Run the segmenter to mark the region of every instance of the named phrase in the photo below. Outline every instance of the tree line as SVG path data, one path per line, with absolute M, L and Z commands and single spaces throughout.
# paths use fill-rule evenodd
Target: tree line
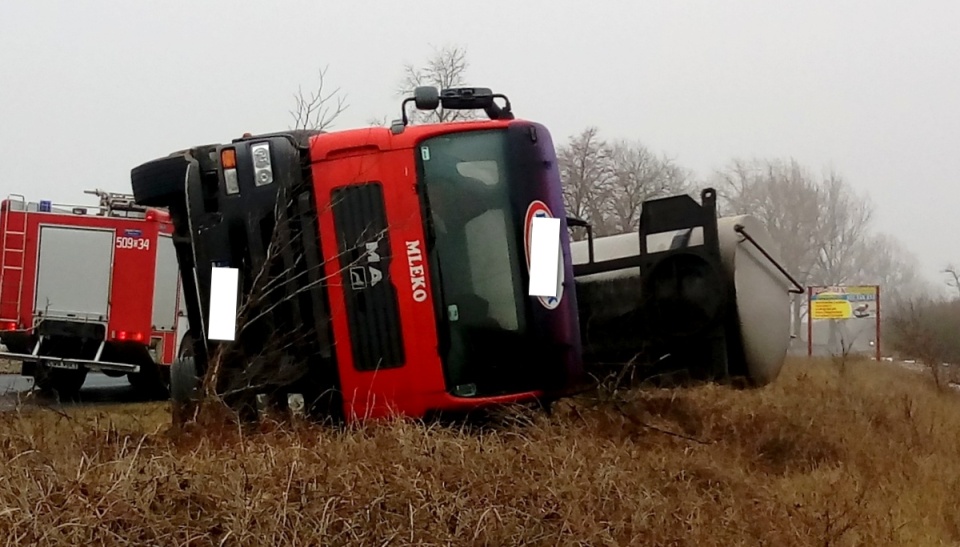
M 937 286 L 921 278 L 917 258 L 892 235 L 879 230 L 874 222 L 875 208 L 867 195 L 858 193 L 836 169 L 818 172 L 791 158 L 732 158 L 722 168 L 707 174 L 697 174 L 666 154 L 656 152 L 639 139 L 606 138 L 598 127 L 587 127 L 557 145 L 558 163 L 568 214 L 591 222 L 595 236 L 620 234 L 637 230 L 642 201 L 686 192 L 695 195 L 704 187 L 716 188 L 721 216 L 751 214 L 763 222 L 778 245 L 783 266 L 803 285 L 881 285 L 885 351 L 932 360 L 960 360 L 960 338 L 951 333 L 960 330 L 960 269 L 945 265 L 946 280 L 958 294 L 942 297 Z M 409 96 L 417 85 L 431 85 L 444 88 L 470 85 L 468 53 L 463 46 L 450 45 L 435 49 L 423 63 L 403 65 L 394 90 L 396 98 Z M 295 95 L 294 128 L 329 129 L 348 107 L 339 89 L 324 91 L 324 68 L 317 89 L 305 96 L 302 90 Z M 413 111 L 409 116 L 413 123 L 464 120 L 478 115 L 469 111 L 446 111 L 441 108 L 430 112 Z M 796 295 L 793 307 L 794 335 L 805 339 L 806 295 Z M 387 126 L 387 117 L 369 119 L 372 125 Z

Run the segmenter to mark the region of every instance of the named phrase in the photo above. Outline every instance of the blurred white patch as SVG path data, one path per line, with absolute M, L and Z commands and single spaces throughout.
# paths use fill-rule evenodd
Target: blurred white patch
M 537 217 L 532 219 L 531 228 L 530 283 L 529 295 L 543 297 L 557 297 L 560 256 L 560 218 Z
M 209 312 L 209 327 L 208 338 L 212 340 L 232 341 L 235 339 L 238 290 L 238 270 L 234 268 L 214 267 L 211 274 L 211 288 Z
M 305 413 L 305 404 L 304 395 L 297 393 L 288 394 L 288 407 L 291 413 L 295 416 L 303 416 Z

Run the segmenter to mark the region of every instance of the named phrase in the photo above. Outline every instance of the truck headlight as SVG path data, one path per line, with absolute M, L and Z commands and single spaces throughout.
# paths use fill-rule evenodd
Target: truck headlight
M 236 152 L 234 148 L 224 148 L 220 154 L 220 161 L 224 176 L 225 190 L 228 195 L 233 195 L 239 193 L 239 189 L 238 178 L 236 168 Z
M 259 143 L 251 146 L 251 152 L 253 160 L 254 174 L 254 178 L 256 186 L 263 186 L 273 182 L 273 177 L 269 143 Z

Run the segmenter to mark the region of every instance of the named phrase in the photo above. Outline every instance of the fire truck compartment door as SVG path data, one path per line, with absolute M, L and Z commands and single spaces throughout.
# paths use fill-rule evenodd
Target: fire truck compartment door
M 108 314 L 115 235 L 114 230 L 50 226 L 40 226 L 35 313 L 50 317 L 73 319 L 106 320 Z
M 175 248 L 172 237 L 161 234 L 158 238 L 156 265 L 154 284 L 154 296 L 152 321 L 153 329 L 159 331 L 174 331 L 177 322 L 178 306 L 179 272 Z

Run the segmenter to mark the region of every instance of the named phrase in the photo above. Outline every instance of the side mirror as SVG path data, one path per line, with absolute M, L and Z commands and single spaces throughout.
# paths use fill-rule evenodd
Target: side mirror
M 514 119 L 509 100 L 505 95 L 495 94 L 488 88 L 470 87 L 445 89 L 441 91 L 433 86 L 419 86 L 414 89 L 413 96 L 403 100 L 401 106 L 402 117 L 399 122 L 392 123 L 390 129 L 393 134 L 401 134 L 409 122 L 406 110 L 407 103 L 414 102 L 417 110 L 434 110 L 441 106 L 446 109 L 457 110 L 471 109 L 476 110 L 484 110 L 491 120 Z M 501 107 L 494 102 L 495 97 L 505 100 L 505 106 Z
M 414 89 L 414 99 L 415 105 L 418 110 L 434 110 L 438 108 L 440 104 L 440 94 L 437 88 L 432 86 L 420 86 Z

